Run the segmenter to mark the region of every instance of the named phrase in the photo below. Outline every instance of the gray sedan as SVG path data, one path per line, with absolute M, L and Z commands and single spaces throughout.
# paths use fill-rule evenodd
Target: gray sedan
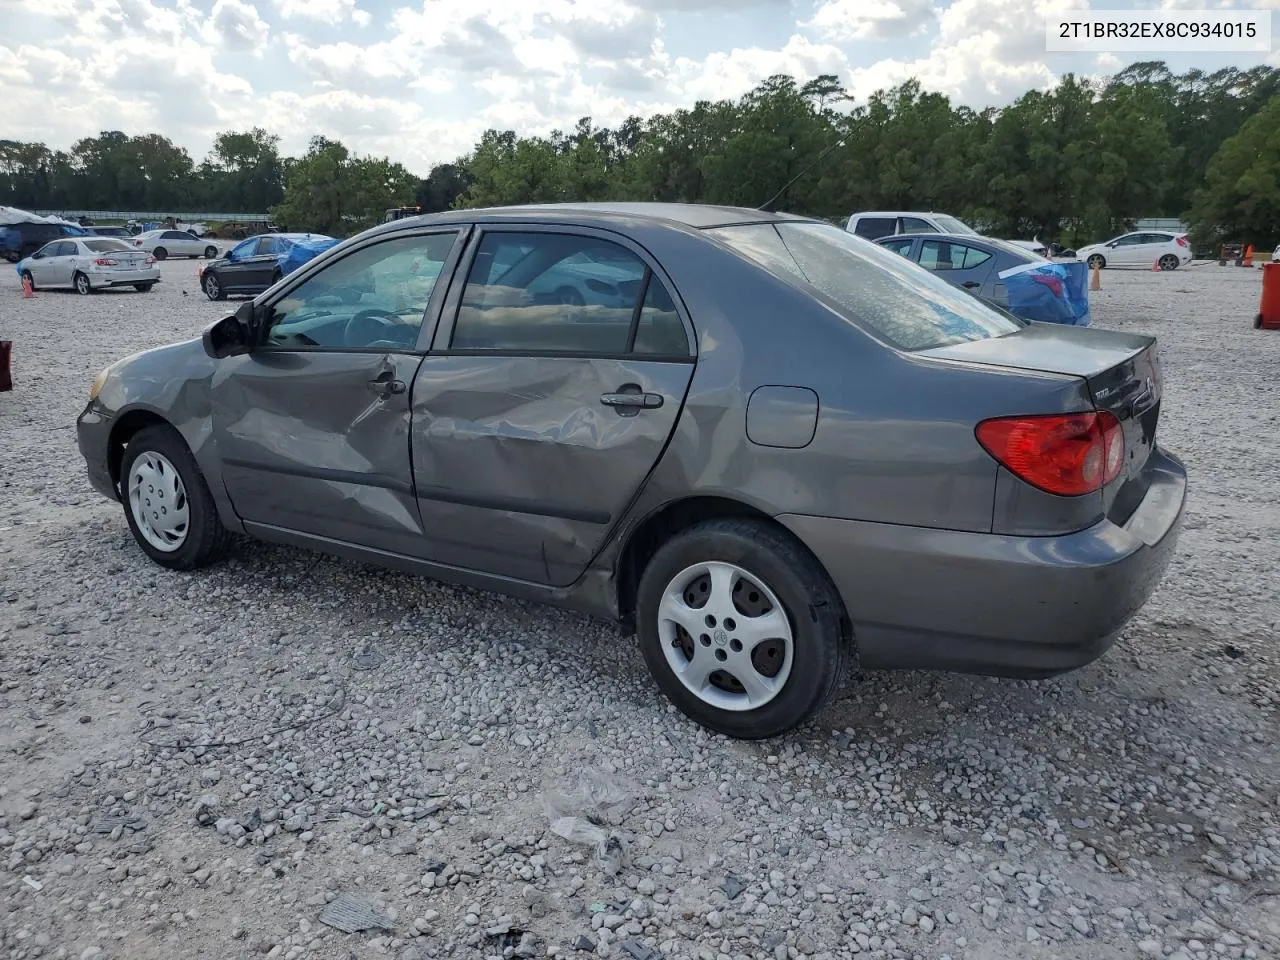
M 157 563 L 180 571 L 212 563 L 240 533 L 587 611 L 632 625 L 656 683 L 685 714 L 714 730 L 745 739 L 775 736 L 814 715 L 831 697 L 854 656 L 864 668 L 934 668 L 1027 677 L 1055 675 L 1100 657 L 1156 586 L 1176 544 L 1185 498 L 1185 468 L 1155 441 L 1163 384 L 1153 337 L 1019 322 L 884 249 L 826 223 L 751 210 L 676 204 L 580 204 L 455 211 L 385 223 L 330 249 L 194 339 L 140 353 L 101 372 L 77 426 L 91 484 L 117 501 L 140 548 Z M 582 259 L 608 263 L 628 300 L 577 304 L 543 291 L 540 277 Z
M 88 237 L 84 238 L 65 238 L 47 244 L 17 265 L 19 276 L 24 280 L 29 280 L 34 288 L 70 287 L 82 295 L 110 287 L 131 286 L 142 292 L 150 291 L 160 280 L 160 271 L 153 257 L 123 241 L 113 238 Z

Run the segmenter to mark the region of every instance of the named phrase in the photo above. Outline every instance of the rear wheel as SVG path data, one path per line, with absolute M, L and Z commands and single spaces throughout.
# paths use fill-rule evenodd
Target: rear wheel
M 205 259 L 214 259 L 217 255 L 217 246 L 210 245 L 205 248 L 204 254 Z
M 167 257 L 167 250 L 163 247 L 158 247 L 152 252 L 156 260 L 165 260 Z
M 736 738 L 761 739 L 781 734 L 813 716 L 829 701 L 846 669 L 848 649 L 842 632 L 842 604 L 824 570 L 802 545 L 776 526 L 752 520 L 724 519 L 702 523 L 676 536 L 657 551 L 642 574 L 637 597 L 637 633 L 648 668 L 662 691 L 687 716 L 711 730 Z
M 1179 258 L 1171 254 L 1166 254 L 1159 259 L 1158 263 L 1161 270 L 1166 271 L 1176 270 L 1180 264 Z
M 76 272 L 73 277 L 73 285 L 77 294 L 86 295 L 92 293 L 92 287 L 88 278 L 83 272 Z
M 155 425 L 139 431 L 127 444 L 121 467 L 121 490 L 127 522 L 137 543 L 154 562 L 171 569 L 187 570 L 208 565 L 221 557 L 229 546 L 231 535 L 222 525 L 206 482 L 184 440 L 170 425 Z
M 135 284 L 133 285 L 137 291 L 145 293 L 150 292 L 155 285 L 155 281 L 148 281 Z
M 1102 269 L 1106 268 L 1106 260 L 1101 254 L 1092 254 L 1087 261 L 1087 266 L 1091 269 L 1095 268 Z

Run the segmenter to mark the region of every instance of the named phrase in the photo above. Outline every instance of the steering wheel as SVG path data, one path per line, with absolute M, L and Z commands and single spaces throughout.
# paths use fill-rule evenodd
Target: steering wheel
M 349 346 L 367 346 L 377 342 L 389 341 L 398 344 L 401 338 L 393 336 L 401 327 L 396 314 L 382 308 L 370 308 L 357 312 L 347 323 L 344 330 L 344 341 Z

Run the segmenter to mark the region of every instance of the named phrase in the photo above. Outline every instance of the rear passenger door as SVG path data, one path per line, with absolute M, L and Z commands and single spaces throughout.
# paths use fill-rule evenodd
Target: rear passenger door
M 542 584 L 566 586 L 578 578 L 644 483 L 665 448 L 681 410 L 694 367 L 692 328 L 659 265 L 627 240 L 604 230 L 523 226 L 488 227 L 473 237 L 444 307 L 439 330 L 414 382 L 412 450 L 415 488 L 431 561 Z
M 950 283 L 972 292 L 990 296 L 994 294 L 988 283 L 992 276 L 994 258 L 991 253 L 978 247 L 958 242 L 929 239 L 921 242 L 919 258 L 921 265 L 936 272 Z

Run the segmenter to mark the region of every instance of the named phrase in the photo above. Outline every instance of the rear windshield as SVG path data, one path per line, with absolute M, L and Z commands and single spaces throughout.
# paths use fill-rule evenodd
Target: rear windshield
M 945 215 L 934 215 L 934 219 L 941 229 L 948 233 L 968 235 L 978 235 L 975 230 L 956 218 Z
M 101 238 L 99 239 L 87 239 L 83 241 L 84 245 L 91 251 L 104 253 L 111 252 L 132 252 L 134 248 L 120 240 L 107 238 Z
M 717 227 L 707 231 L 740 253 L 793 282 L 799 281 L 847 317 L 899 349 L 913 351 L 1007 335 L 1022 328 L 1023 323 L 990 309 L 981 301 L 898 254 L 832 225 L 804 222 Z

